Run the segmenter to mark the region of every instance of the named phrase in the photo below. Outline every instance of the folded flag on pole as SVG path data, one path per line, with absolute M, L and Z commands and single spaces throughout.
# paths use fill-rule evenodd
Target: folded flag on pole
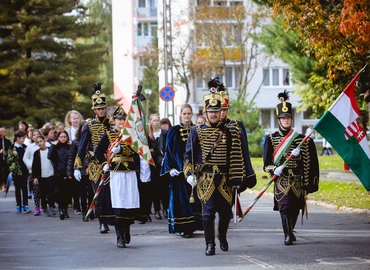
M 335 149 L 342 158 L 349 166 L 354 173 L 355 173 L 368 192 L 370 189 L 370 152 L 365 130 L 363 129 L 361 121 L 359 120 L 360 112 L 355 99 L 354 85 L 359 75 L 359 72 L 352 80 L 338 98 L 316 124 L 313 128 L 323 136 Z
M 125 122 L 122 131 L 122 140 L 130 145 L 132 149 L 148 162 L 150 164 L 155 166 L 153 159 L 151 155 L 150 150 L 148 143 L 148 138 L 146 128 L 147 130 L 145 118 L 143 111 L 143 106 L 138 96 L 134 95 L 132 98 L 132 102 Z

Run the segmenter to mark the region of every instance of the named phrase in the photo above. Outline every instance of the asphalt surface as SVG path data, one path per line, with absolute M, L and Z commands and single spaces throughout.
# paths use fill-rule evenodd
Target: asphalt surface
M 272 210 L 273 202 L 271 196 L 266 193 L 246 216 L 242 222 L 236 224 L 231 220 L 228 234 L 229 252 L 221 252 L 216 239 L 216 256 L 204 256 L 205 245 L 203 232 L 196 232 L 193 238 L 185 239 L 180 236 L 168 234 L 167 220 L 155 220 L 152 215 L 153 222 L 141 225 L 137 223 L 131 226 L 131 242 L 126 249 L 117 249 L 114 228 L 107 234 L 99 234 L 98 229 L 99 225 L 97 220 L 82 222 L 80 215 L 75 215 L 70 208 L 70 219 L 61 220 L 57 217 L 35 217 L 31 214 L 15 214 L 14 188 L 12 186 L 6 199 L 0 191 L 0 269 L 43 269 L 101 269 L 105 270 L 128 269 L 199 269 L 203 270 L 220 269 L 295 269 L 304 270 L 341 269 L 366 270 L 370 269 L 370 214 L 347 212 L 320 205 L 309 205 L 309 218 L 300 218 L 295 229 L 297 241 L 293 246 L 284 246 L 280 215 Z M 244 210 L 254 199 L 257 193 L 248 191 L 241 194 L 241 203 Z M 344 172 L 340 177 L 347 182 L 353 175 Z M 34 211 L 34 205 L 32 199 L 28 205 Z

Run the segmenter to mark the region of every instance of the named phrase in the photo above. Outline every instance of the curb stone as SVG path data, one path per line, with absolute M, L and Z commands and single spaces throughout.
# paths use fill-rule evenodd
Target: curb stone
M 320 207 L 327 208 L 333 210 L 337 210 L 341 211 L 346 212 L 357 214 L 361 214 L 370 215 L 370 210 L 366 209 L 353 208 L 345 206 L 339 206 L 332 204 L 327 203 L 320 201 L 311 200 L 307 200 L 307 204 L 310 205 L 314 205 Z M 265 195 L 270 198 L 274 198 L 274 194 L 270 192 L 265 192 Z M 257 191 L 247 190 L 248 193 L 253 194 L 257 194 L 261 191 Z

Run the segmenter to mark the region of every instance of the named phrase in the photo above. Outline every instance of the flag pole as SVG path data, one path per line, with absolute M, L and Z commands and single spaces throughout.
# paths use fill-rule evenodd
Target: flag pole
M 253 201 L 246 209 L 241 217 L 239 217 L 238 222 L 241 222 L 248 213 L 257 202 L 262 196 L 264 193 L 275 180 L 276 180 L 277 176 L 275 175 L 273 175 L 270 179 L 269 181 L 264 187 L 257 195 Z M 300 149 L 305 142 L 309 139 L 314 130 L 313 130 L 308 134 L 306 135 L 298 145 L 296 148 L 296 149 Z M 292 154 L 291 153 L 281 166 L 283 170 L 285 167 L 291 158 L 292 159 L 295 156 Z

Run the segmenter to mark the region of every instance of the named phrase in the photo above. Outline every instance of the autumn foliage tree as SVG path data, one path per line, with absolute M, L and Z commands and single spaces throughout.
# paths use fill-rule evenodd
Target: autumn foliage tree
M 210 78 L 212 74 L 224 74 L 228 66 L 234 66 L 239 75 L 236 82 L 236 86 L 238 90 L 237 96 L 237 100 L 245 101 L 248 94 L 248 86 L 259 67 L 268 65 L 270 57 L 262 53 L 262 46 L 254 39 L 254 35 L 260 31 L 262 26 L 267 22 L 268 14 L 268 10 L 264 7 L 248 2 L 244 6 L 242 2 L 236 2 L 234 6 L 216 6 L 210 7 L 205 4 L 200 4 L 194 8 L 194 12 L 191 17 L 194 24 L 195 45 L 196 49 L 191 59 L 191 70 L 205 79 Z
M 306 107 L 320 106 L 326 108 L 331 105 L 355 74 L 366 64 L 370 62 L 370 1 L 354 0 L 319 0 L 312 1 L 286 0 L 271 0 L 267 2 L 272 5 L 273 15 L 277 18 L 282 18 L 283 22 L 283 29 L 288 32 L 293 31 L 298 35 L 297 44 L 303 44 L 302 54 L 313 56 L 317 61 L 317 66 L 325 68 L 326 74 L 315 74 L 314 72 L 310 78 L 313 87 L 300 92 L 301 97 Z M 360 77 L 360 90 L 356 92 L 360 101 L 360 95 L 365 93 L 370 87 L 370 68 L 366 68 Z

